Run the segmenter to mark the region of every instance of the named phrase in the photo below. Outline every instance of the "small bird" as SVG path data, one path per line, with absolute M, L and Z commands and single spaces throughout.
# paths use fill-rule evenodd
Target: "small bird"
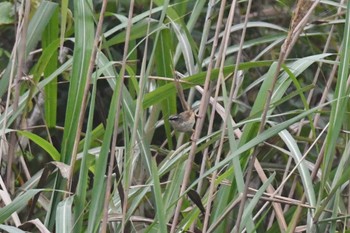
M 193 127 L 196 121 L 196 116 L 195 112 L 191 109 L 186 101 L 183 91 L 182 87 L 180 84 L 180 80 L 179 82 L 180 77 L 175 74 L 174 82 L 176 87 L 179 98 L 184 111 L 176 115 L 171 115 L 168 119 L 170 123 L 174 129 L 180 132 L 194 132 Z
M 194 111 L 190 109 L 191 110 L 187 110 L 176 115 L 171 115 L 168 119 L 170 123 L 174 129 L 180 132 L 193 132 L 193 127 L 195 123 L 196 119 L 195 120 L 195 115 Z

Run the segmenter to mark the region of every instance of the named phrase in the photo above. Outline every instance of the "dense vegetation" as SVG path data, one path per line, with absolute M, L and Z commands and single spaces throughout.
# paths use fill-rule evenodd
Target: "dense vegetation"
M 227 1 L 203 0 L 171 1 L 154 0 L 130 1 L 83 0 L 67 1 L 1 1 L 0 6 L 0 98 L 0 173 L 0 230 L 11 232 L 307 232 L 350 232 L 350 206 L 349 199 L 350 155 L 349 130 L 350 1 L 286 1 Z M 193 133 L 173 131 L 168 117 L 186 110 L 186 104 L 197 114 Z

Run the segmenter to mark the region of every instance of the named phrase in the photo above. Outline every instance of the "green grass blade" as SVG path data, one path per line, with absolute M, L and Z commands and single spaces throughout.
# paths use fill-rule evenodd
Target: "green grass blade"
M 35 143 L 45 151 L 49 154 L 54 161 L 60 161 L 60 154 L 57 150 L 52 144 L 41 137 L 35 134 L 28 131 L 18 131 L 19 134 L 31 140 Z
M 44 190 L 40 189 L 32 189 L 30 190 L 29 190 L 19 194 L 10 204 L 2 208 L 1 207 L 0 216 L 0 224 L 4 223 L 11 215 L 11 214 L 15 212 L 19 212 L 26 206 L 28 201 L 32 198 L 38 193 Z
M 82 103 L 88 70 L 93 45 L 94 35 L 93 12 L 91 11 L 92 1 L 79 0 L 74 2 L 75 28 L 75 44 L 73 58 L 72 74 L 70 80 L 70 84 L 68 93 L 68 97 L 64 127 L 65 128 L 61 145 L 61 161 L 68 165 L 71 160 L 72 154 L 78 127 L 80 111 L 84 111 Z M 54 211 L 46 216 L 49 222 L 49 229 L 52 229 L 55 223 L 55 212 L 57 204 L 61 201 L 59 195 L 54 194 L 52 201 L 52 206 L 51 210 Z M 65 187 L 63 180 L 58 176 L 57 185 L 56 189 L 64 189 Z
M 73 204 L 74 196 L 71 196 L 69 197 L 58 204 L 57 208 L 56 223 L 56 232 L 67 233 L 73 232 L 72 231 L 73 227 L 73 223 L 72 208 Z
M 45 88 L 45 119 L 48 127 L 52 127 L 56 126 L 57 104 L 57 77 L 53 81 L 48 84 Z M 54 41 L 58 38 L 59 28 L 59 12 L 58 8 L 56 8 L 43 34 L 42 44 L 44 50 Z M 58 54 L 57 50 L 54 50 L 51 58 L 48 63 L 48 65 L 45 70 L 44 75 L 46 77 L 53 73 L 57 68 L 58 64 Z
M 322 172 L 321 187 L 318 198 L 318 203 L 320 203 L 324 197 L 324 193 L 326 192 L 326 184 L 329 180 L 331 170 L 334 158 L 334 150 L 336 146 L 336 142 L 338 138 L 344 119 L 346 107 L 348 103 L 348 99 L 349 89 L 347 86 L 347 82 L 349 73 L 350 61 L 350 3 L 348 1 L 346 11 L 346 18 L 344 26 L 344 33 L 341 52 L 340 57 L 340 62 L 338 72 L 337 81 L 334 98 L 337 101 L 332 104 L 332 108 L 329 123 L 329 127 L 328 132 L 326 137 L 324 157 L 322 165 Z

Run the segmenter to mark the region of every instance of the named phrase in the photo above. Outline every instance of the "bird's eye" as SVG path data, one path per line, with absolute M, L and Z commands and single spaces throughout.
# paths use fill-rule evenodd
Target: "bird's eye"
M 171 121 L 175 121 L 179 119 L 179 116 L 175 115 L 174 116 L 170 116 L 168 119 Z

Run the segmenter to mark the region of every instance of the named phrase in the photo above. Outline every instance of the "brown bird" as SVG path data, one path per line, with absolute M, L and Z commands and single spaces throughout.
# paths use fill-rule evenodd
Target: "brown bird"
M 196 119 L 195 118 L 195 114 L 193 110 L 186 110 L 186 111 L 179 113 L 181 114 L 172 115 L 169 117 L 169 121 L 173 128 L 178 131 L 181 132 L 191 132 L 193 131 L 193 127 L 195 123 Z
M 193 132 L 193 127 L 195 123 L 196 119 L 194 111 L 189 107 L 185 99 L 184 95 L 183 90 L 179 82 L 179 77 L 175 75 L 175 85 L 177 89 L 178 95 L 184 111 L 180 113 L 175 115 L 171 115 L 168 119 L 170 123 L 174 129 L 180 132 Z

